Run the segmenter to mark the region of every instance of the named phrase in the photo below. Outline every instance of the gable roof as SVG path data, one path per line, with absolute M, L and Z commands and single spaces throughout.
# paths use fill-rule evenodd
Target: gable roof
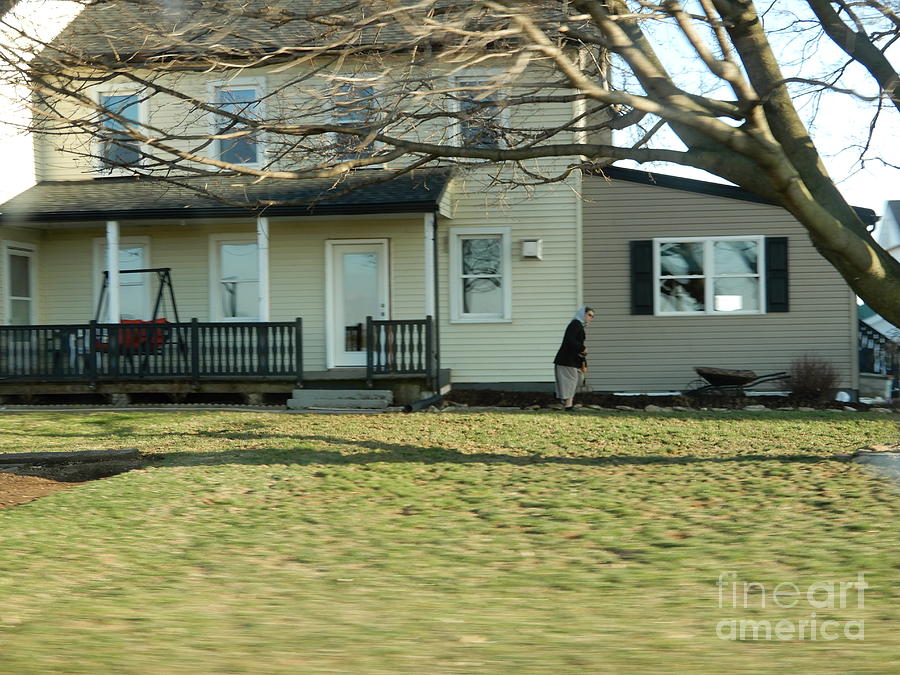
M 447 35 L 436 37 L 420 30 L 427 17 L 456 18 L 470 26 L 481 19 L 484 10 L 478 4 L 456 0 L 436 0 L 426 3 L 415 0 L 371 0 L 363 4 L 346 0 L 153 0 L 138 2 L 131 0 L 107 0 L 87 6 L 55 39 L 43 55 L 49 59 L 75 62 L 84 57 L 133 64 L 150 61 L 160 64 L 169 61 L 197 61 L 215 62 L 216 57 L 249 58 L 265 55 L 267 61 L 303 57 L 310 49 L 359 50 L 387 48 L 394 50 L 426 45 L 448 39 Z
M 247 177 L 229 176 L 178 179 L 178 183 L 134 178 L 112 178 L 77 181 L 42 182 L 0 205 L 0 223 L 33 222 L 51 223 L 120 220 L 181 219 L 262 216 L 300 216 L 432 212 L 436 209 L 452 177 L 452 169 L 442 167 L 403 172 L 382 169 L 355 171 L 341 178 L 269 179 L 256 182 Z
M 609 166 L 593 174 L 616 180 L 620 180 L 675 189 L 750 202 L 783 207 L 752 192 L 737 186 L 653 172 L 643 169 L 636 169 L 613 166 Z M 860 219 L 868 226 L 874 225 L 878 221 L 878 217 L 874 210 L 862 207 L 853 207 Z

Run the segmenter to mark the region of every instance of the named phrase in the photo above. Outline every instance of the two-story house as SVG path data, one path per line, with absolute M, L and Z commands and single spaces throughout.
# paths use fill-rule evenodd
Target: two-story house
M 534 105 L 506 108 L 504 96 L 558 90 L 558 80 L 543 76 L 539 62 L 517 71 L 500 58 L 442 59 L 439 44 L 424 58 L 414 38 L 397 38 L 397 26 L 359 29 L 355 42 L 307 56 L 304 47 L 330 38 L 325 23 L 302 20 L 309 2 L 279 2 L 277 18 L 251 12 L 225 19 L 177 12 L 179 3 L 161 3 L 157 13 L 129 3 L 107 2 L 83 11 L 40 57 L 55 67 L 34 89 L 36 185 L 0 206 L 0 293 L 0 393 L 286 393 L 300 381 L 308 387 L 393 387 L 402 402 L 448 387 L 552 389 L 552 361 L 565 325 L 581 303 L 593 305 L 599 317 L 588 333 L 594 390 L 642 392 L 680 389 L 694 378 L 693 365 L 781 371 L 799 354 L 815 353 L 835 363 L 845 388 L 858 386 L 854 297 L 834 270 L 814 252 L 802 228 L 786 212 L 735 188 L 612 168 L 605 175 L 571 172 L 553 181 L 531 181 L 531 174 L 554 175 L 554 159 L 513 166 L 445 161 L 419 152 L 385 154 L 374 139 L 335 132 L 289 135 L 293 124 L 386 128 L 411 140 L 491 149 L 505 143 L 501 132 L 577 134 L 586 112 L 576 96 L 534 96 Z M 359 165 L 344 172 L 327 171 L 337 160 Z

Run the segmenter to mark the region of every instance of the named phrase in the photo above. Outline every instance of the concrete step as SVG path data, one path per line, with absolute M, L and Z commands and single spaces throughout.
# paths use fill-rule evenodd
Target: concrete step
M 393 393 L 389 390 L 327 390 L 295 389 L 291 398 L 287 402 L 287 408 L 292 409 L 322 408 L 343 409 L 383 409 L 389 407 L 393 401 Z

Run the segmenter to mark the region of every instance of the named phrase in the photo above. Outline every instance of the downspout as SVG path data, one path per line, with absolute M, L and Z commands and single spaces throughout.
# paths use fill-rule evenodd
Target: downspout
M 440 375 L 440 339 L 439 266 L 438 254 L 439 250 L 438 239 L 438 212 L 436 208 L 430 218 L 432 227 L 431 246 L 431 256 L 433 261 L 432 282 L 433 296 L 431 300 L 435 357 L 435 390 L 433 394 L 404 406 L 404 412 L 415 412 L 440 403 L 442 399 Z
M 433 212 L 432 225 L 433 234 L 432 238 L 433 260 L 433 289 L 434 293 L 433 302 L 433 323 L 435 355 L 435 394 L 441 395 L 441 380 L 440 376 L 441 370 L 441 346 L 440 337 L 439 268 L 438 219 L 439 213 L 436 207 Z

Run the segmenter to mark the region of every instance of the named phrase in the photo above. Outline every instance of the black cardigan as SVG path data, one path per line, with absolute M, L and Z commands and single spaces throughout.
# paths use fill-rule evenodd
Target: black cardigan
M 562 343 L 554 360 L 553 364 L 579 368 L 586 364 L 584 355 L 585 349 L 585 332 L 583 324 L 577 319 L 573 319 L 568 325 L 565 332 Z

